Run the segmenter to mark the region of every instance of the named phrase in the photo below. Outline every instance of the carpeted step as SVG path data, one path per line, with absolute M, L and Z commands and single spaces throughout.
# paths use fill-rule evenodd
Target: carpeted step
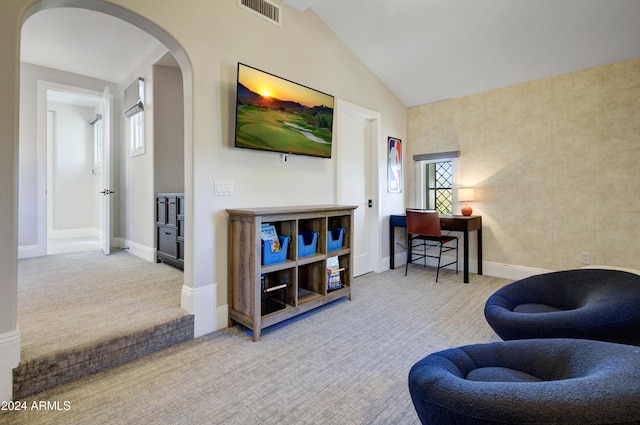
M 103 338 L 87 344 L 76 346 L 71 346 L 63 350 L 21 362 L 13 373 L 13 396 L 15 401 L 40 392 L 141 357 L 187 340 L 193 339 L 194 333 L 194 316 L 186 315 L 162 324 L 126 334 Z

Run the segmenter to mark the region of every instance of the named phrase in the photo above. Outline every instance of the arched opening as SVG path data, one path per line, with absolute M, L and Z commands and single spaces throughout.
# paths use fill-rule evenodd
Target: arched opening
M 183 117 L 184 167 L 184 178 L 185 222 L 184 265 L 183 288 L 177 296 L 181 301 L 182 308 L 191 313 L 188 303 L 184 301 L 183 289 L 191 287 L 193 266 L 192 251 L 193 217 L 193 208 L 192 153 L 193 148 L 192 133 L 192 70 L 186 53 L 173 37 L 161 28 L 142 17 L 120 7 L 97 0 L 93 1 L 77 0 L 58 1 L 54 0 L 43 0 L 37 2 L 26 11 L 23 22 L 36 13 L 49 9 L 63 7 L 86 9 L 103 13 L 124 21 L 139 28 L 158 40 L 161 44 L 165 46 L 178 64 L 182 77 L 182 88 L 184 100 Z
M 189 218 L 193 213 L 193 183 L 192 179 L 193 149 L 193 139 L 192 124 L 193 120 L 192 97 L 193 75 L 191 65 L 185 51 L 172 36 L 163 29 L 139 15 L 115 5 L 98 0 L 68 0 L 64 1 L 54 0 L 41 0 L 29 8 L 26 12 L 22 22 L 38 11 L 58 7 L 72 7 L 98 11 L 122 20 L 139 28 L 152 36 L 165 46 L 177 62 L 182 73 L 184 101 L 184 173 L 185 199 L 187 210 L 185 215 Z M 187 219 L 185 226 L 186 239 L 185 244 L 185 282 L 191 282 L 193 268 L 191 251 L 192 247 L 192 220 Z

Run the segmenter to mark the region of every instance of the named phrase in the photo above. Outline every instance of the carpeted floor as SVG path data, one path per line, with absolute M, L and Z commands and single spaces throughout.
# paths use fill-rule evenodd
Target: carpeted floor
M 488 296 L 510 281 L 472 274 L 470 285 L 462 283 L 462 276 L 445 269 L 436 284 L 434 270 L 412 267 L 406 278 L 402 269 L 355 278 L 353 301 L 342 300 L 263 331 L 260 342 L 252 342 L 249 331 L 238 326 L 222 330 L 169 348 L 117 367 L 47 391 L 25 400 L 25 410 L 0 413 L 0 422 L 7 424 L 87 424 L 418 424 L 407 388 L 407 372 L 415 362 L 432 352 L 455 346 L 499 340 L 484 320 L 482 310 Z M 61 410 L 37 410 L 38 402 L 44 402 Z
M 180 308 L 180 293 L 183 282 L 183 272 L 167 265 L 147 262 L 124 251 L 117 251 L 106 257 L 99 249 L 20 260 L 18 266 L 18 322 L 21 334 L 21 359 L 19 367 L 14 370 L 14 397 L 23 397 L 136 358 L 193 337 L 193 316 L 187 314 Z
M 34 357 L 66 348 L 70 341 L 79 345 L 104 337 L 138 329 L 143 326 L 156 324 L 160 321 L 179 317 L 185 313 L 180 306 L 180 293 L 183 282 L 183 272 L 168 265 L 147 262 L 125 251 L 116 251 L 107 257 L 97 250 L 46 256 L 20 260 L 18 264 L 18 320 L 21 336 L 22 360 L 27 360 Z

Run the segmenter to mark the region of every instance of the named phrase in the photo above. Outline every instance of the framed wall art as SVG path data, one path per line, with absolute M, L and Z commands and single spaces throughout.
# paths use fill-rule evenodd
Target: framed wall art
M 388 192 L 393 193 L 400 193 L 402 190 L 402 143 L 400 139 L 391 137 L 388 137 L 388 144 L 387 148 L 388 158 Z

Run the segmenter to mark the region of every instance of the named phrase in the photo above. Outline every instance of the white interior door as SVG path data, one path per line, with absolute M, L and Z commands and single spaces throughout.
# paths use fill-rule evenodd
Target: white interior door
M 103 200 L 102 205 L 103 212 L 102 217 L 103 250 L 106 255 L 110 254 L 111 238 L 111 194 L 115 192 L 111 192 L 111 166 L 110 162 L 111 152 L 111 114 L 112 108 L 110 90 L 106 86 L 103 95 L 103 123 L 102 127 L 103 131 L 102 146 L 103 151 L 102 160 L 102 184 L 103 190 L 100 192 Z
M 374 199 L 372 195 L 371 172 L 370 120 L 358 115 L 347 112 L 343 112 L 340 116 L 339 142 L 341 146 L 340 151 L 340 185 L 341 189 L 340 202 L 347 205 L 357 205 L 354 215 L 354 243 L 352 248 L 354 256 L 354 277 L 373 271 L 373 259 L 371 244 L 376 240 L 371 238 L 370 229 L 372 205 L 369 205 L 369 200 L 373 204 Z

